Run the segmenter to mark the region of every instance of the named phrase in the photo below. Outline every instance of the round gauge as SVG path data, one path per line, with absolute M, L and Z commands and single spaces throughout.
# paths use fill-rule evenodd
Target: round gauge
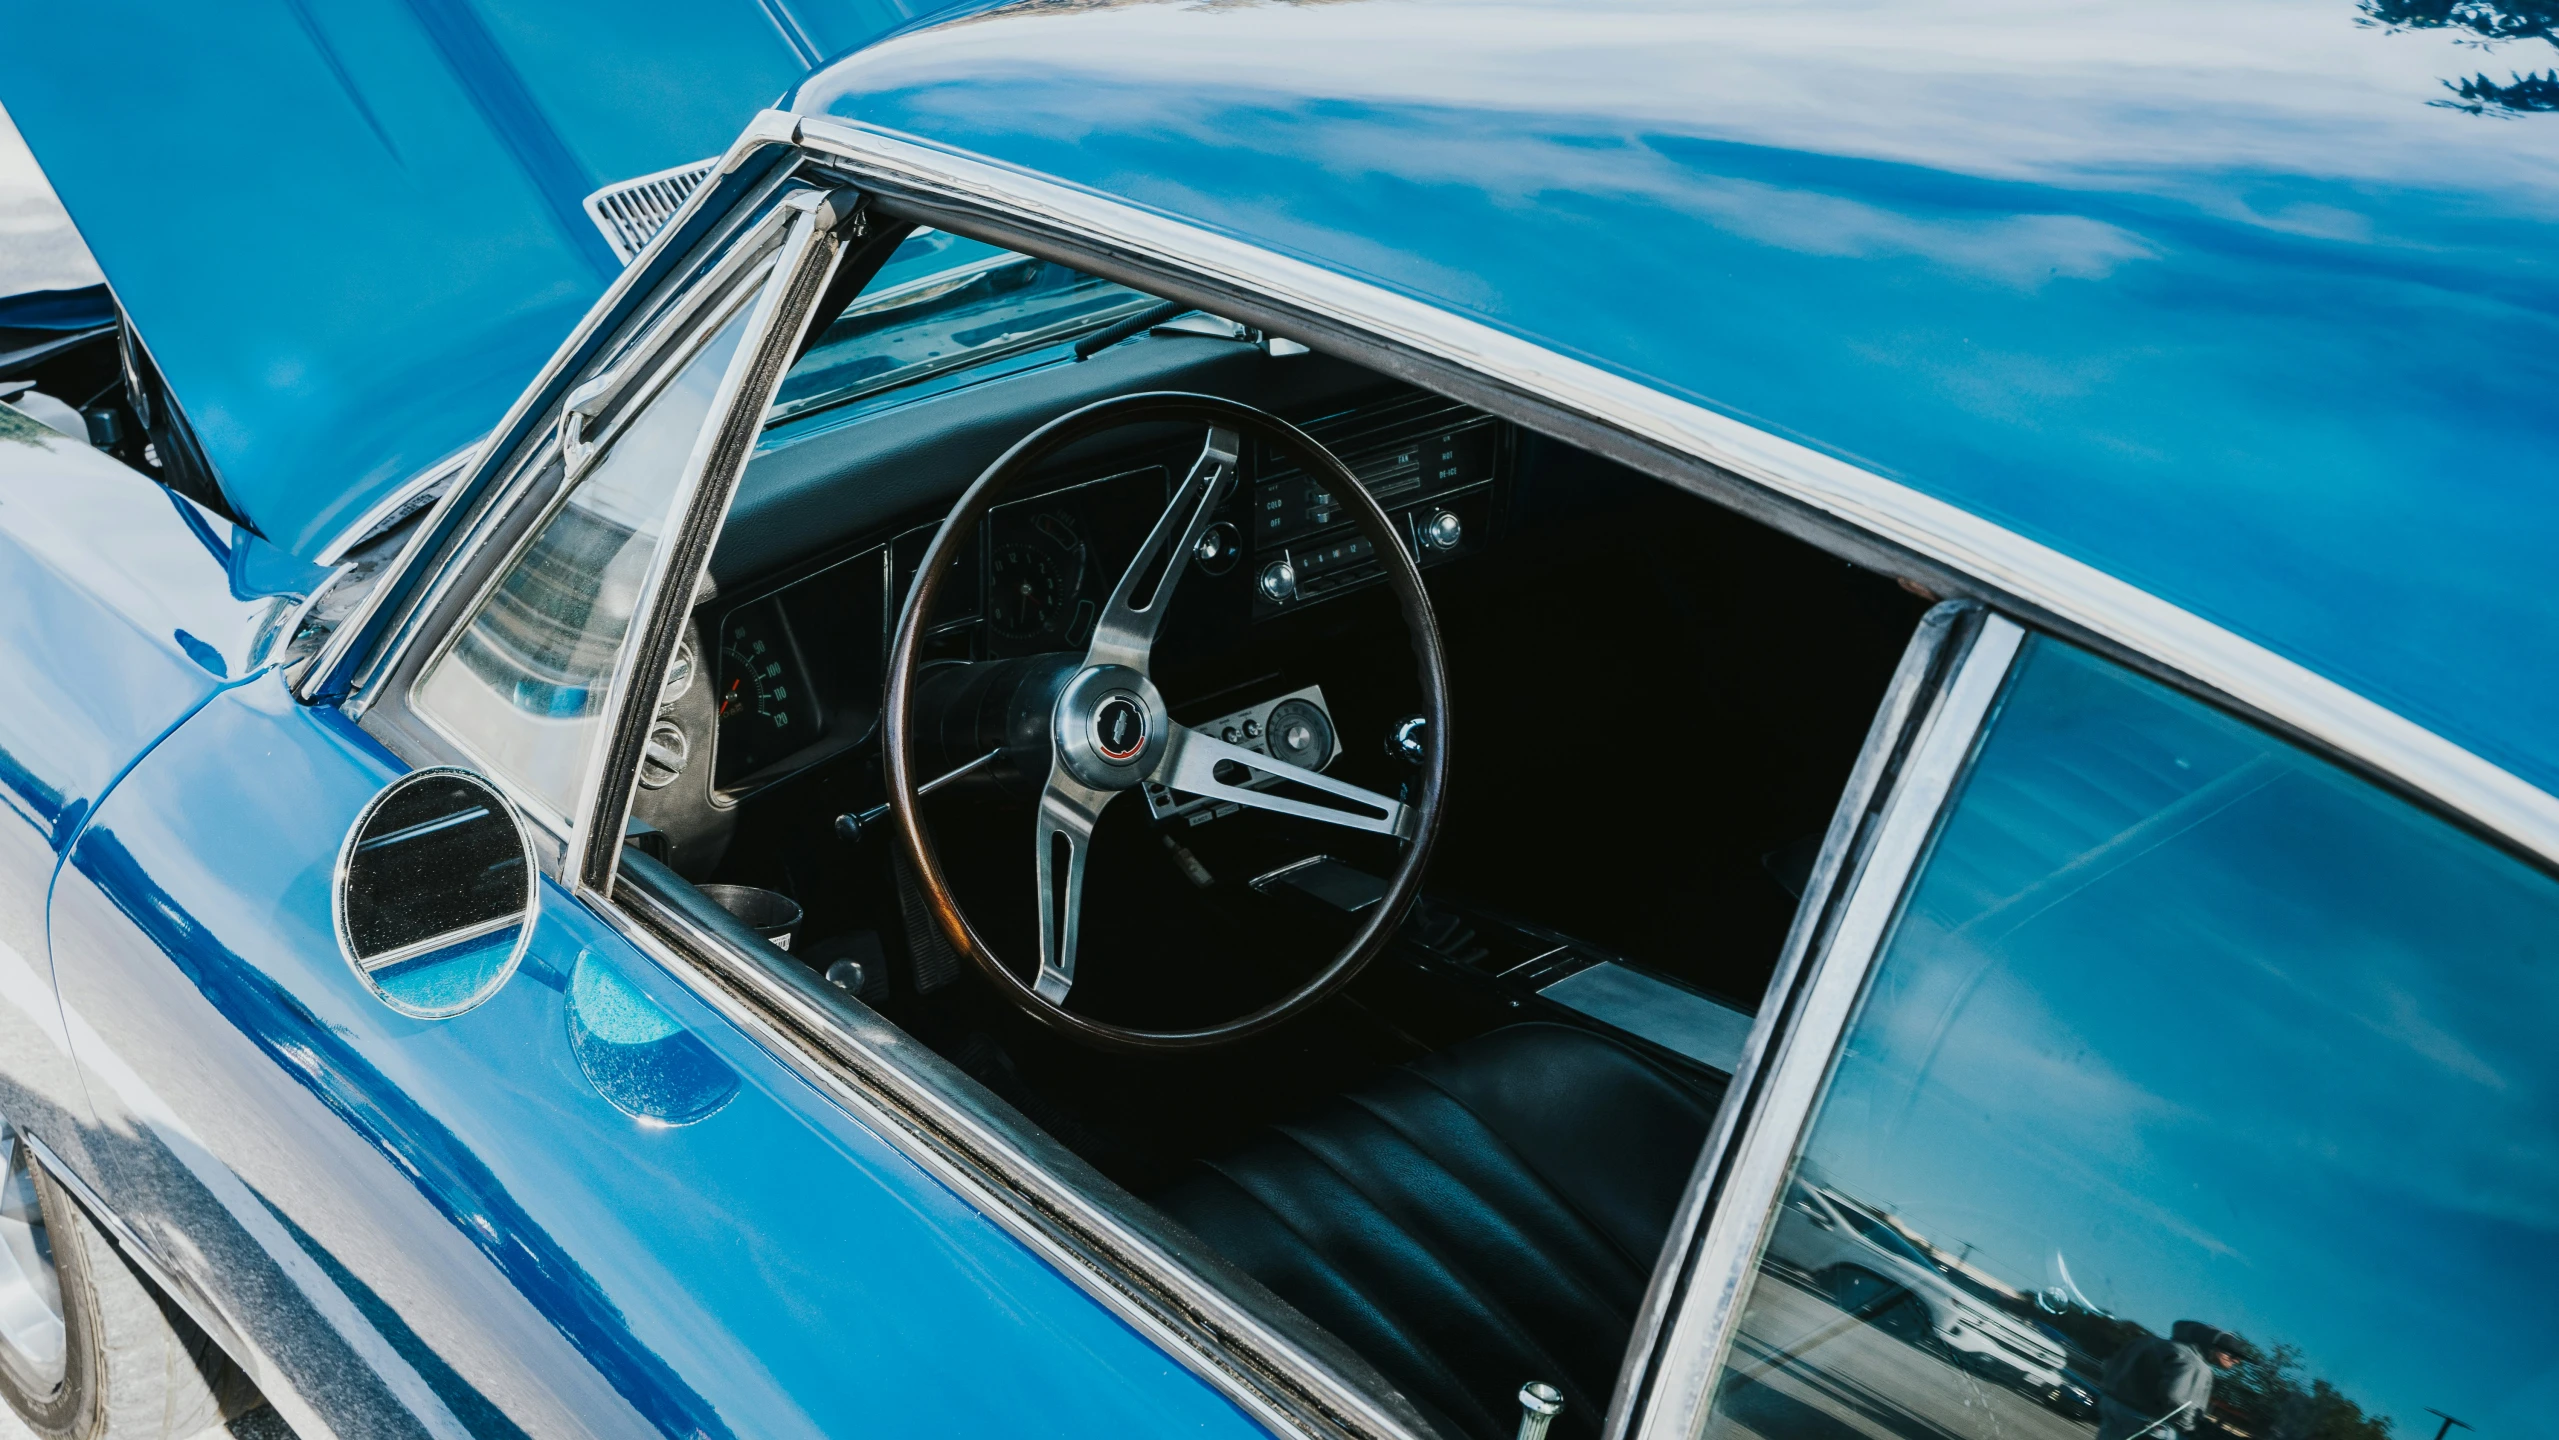
M 720 698 L 718 714 L 724 726 L 754 718 L 762 721 L 767 728 L 787 728 L 789 724 L 788 689 L 778 663 L 768 654 L 766 642 L 739 637 L 723 649 L 724 673 L 728 683 Z
M 1010 639 L 1027 639 L 1054 630 L 1067 598 L 1067 587 L 1051 557 L 1042 550 L 1027 544 L 1006 545 L 993 556 L 988 581 L 988 617 L 996 632 Z
M 1320 769 L 1332 756 L 1334 745 L 1333 729 L 1322 710 L 1305 700 L 1292 699 L 1273 707 L 1268 717 L 1265 734 L 1269 754 L 1275 759 L 1308 769 Z

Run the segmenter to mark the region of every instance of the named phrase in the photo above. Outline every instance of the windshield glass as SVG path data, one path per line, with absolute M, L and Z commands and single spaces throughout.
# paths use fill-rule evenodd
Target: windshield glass
M 1063 342 L 1156 304 L 1152 296 L 1051 263 L 940 231 L 923 228 L 906 239 L 862 294 L 827 329 L 784 379 L 767 422 L 774 423 L 1006 354 Z

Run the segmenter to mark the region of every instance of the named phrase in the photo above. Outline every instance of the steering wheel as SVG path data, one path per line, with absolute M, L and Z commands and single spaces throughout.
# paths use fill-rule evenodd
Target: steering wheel
M 1280 1025 L 1341 989 L 1385 947 L 1416 899 L 1440 824 L 1449 739 L 1444 648 L 1415 563 L 1388 516 L 1336 456 L 1294 426 L 1247 405 L 1203 395 L 1153 391 L 1100 401 L 1049 421 L 1004 452 L 962 495 L 929 545 L 899 616 L 889 666 L 884 727 L 889 799 L 898 838 L 941 933 L 1012 1003 L 1063 1035 L 1100 1047 L 1131 1051 L 1189 1050 L 1238 1041 Z M 1174 723 L 1152 678 L 1155 643 L 1177 586 L 1221 503 L 1238 482 L 1245 435 L 1265 440 L 1321 479 L 1374 548 L 1411 639 L 1428 731 L 1409 804 Z M 1183 793 L 1401 839 L 1401 856 L 1383 897 L 1333 960 L 1292 992 L 1254 1012 L 1204 1028 L 1158 1031 L 1117 1025 L 1065 1008 L 1076 981 L 1086 861 L 1097 818 L 1115 798 L 1150 781 Z M 1172 424 L 1205 427 L 1204 447 L 1101 610 L 1085 653 L 934 667 L 919 685 L 919 660 L 927 618 L 985 513 L 1019 480 L 1066 447 L 1119 427 Z M 950 756 L 973 753 L 963 769 L 1000 761 L 1040 792 L 1032 848 L 1041 952 L 1028 980 L 1000 960 L 956 900 L 919 807 L 919 792 L 952 775 Z M 1282 781 L 1313 800 L 1241 783 L 1255 773 Z M 919 774 L 919 748 L 937 753 L 944 766 Z

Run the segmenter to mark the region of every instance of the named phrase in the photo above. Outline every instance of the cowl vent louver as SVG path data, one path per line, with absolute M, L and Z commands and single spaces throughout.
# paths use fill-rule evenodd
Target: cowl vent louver
M 586 197 L 582 204 L 618 258 L 627 265 L 713 171 L 718 161 L 713 157 L 611 184 Z

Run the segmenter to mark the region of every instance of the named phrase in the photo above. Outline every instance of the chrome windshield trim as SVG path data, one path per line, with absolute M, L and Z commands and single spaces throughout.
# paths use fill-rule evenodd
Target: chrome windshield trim
M 483 434 L 431 464 L 395 488 L 342 529 L 315 557 L 313 563 L 323 567 L 334 567 L 349 554 L 375 538 L 408 510 L 417 498 L 450 480 L 473 464 L 488 437 Z
M 1193 302 L 1448 390 L 1453 375 L 1472 379 L 1469 398 L 1574 439 L 1682 487 L 1827 522 L 1813 542 L 1839 550 L 1839 526 L 1899 551 L 1869 562 L 1961 580 L 1961 588 L 2073 635 L 2162 666 L 2179 682 L 2313 742 L 2550 863 L 2559 863 L 2559 798 L 2345 686 L 2129 583 L 1918 490 L 1496 328 L 1351 277 L 1095 193 L 859 123 L 812 115 L 798 120 L 800 141 L 891 201 L 938 225 L 956 219 L 988 240 Z
M 464 638 L 472 623 L 502 585 L 519 558 L 537 542 L 551 519 L 567 506 L 577 486 L 564 478 L 500 557 L 479 576 L 479 583 L 411 680 L 400 702 L 406 713 L 477 768 L 472 773 L 492 784 L 546 841 L 536 852 L 561 866 L 555 878 L 566 877 L 578 852 L 579 830 L 574 817 L 587 813 L 584 803 L 593 786 L 593 763 L 580 773 L 580 789 L 567 808 L 486 759 L 479 744 L 430 707 L 418 705 L 416 691 Z M 638 403 L 646 404 L 739 310 L 766 302 L 774 277 L 771 272 L 740 277 L 724 268 L 717 278 L 728 287 L 706 305 L 698 298 L 686 301 L 686 314 L 696 322 L 689 331 L 654 335 L 648 354 L 655 368 L 643 377 Z M 632 634 L 624 635 L 604 713 L 609 717 L 627 683 Z M 778 241 L 787 221 L 778 210 L 762 224 L 776 232 L 771 238 L 748 234 L 740 243 L 759 245 L 759 259 L 768 265 L 774 248 L 761 242 L 766 238 Z M 536 470 L 555 447 L 548 439 L 534 450 L 529 469 Z M 459 570 L 450 569 L 436 581 L 439 591 L 451 589 Z M 704 430 L 716 426 L 721 401 L 715 400 Z M 725 386 L 746 358 L 742 352 L 722 379 Z M 634 631 L 646 610 L 634 609 Z
M 1375 1397 L 1395 1392 L 1359 1358 L 1317 1333 L 1289 1335 L 1240 1297 L 1260 1287 L 1198 1243 L 1134 1225 L 1100 1195 L 1143 1206 L 1011 1111 L 1010 1107 L 860 1003 L 784 956 L 771 965 L 686 915 L 631 878 L 628 867 L 618 873 L 611 900 L 584 884 L 576 892 L 591 909 L 760 1045 L 1142 1336 L 1274 1434 L 1322 1440 L 1436 1440 L 1419 1415 L 1392 1412 Z M 1286 1309 L 1274 1296 L 1259 1303 Z
M 1763 1233 L 1876 959 L 2027 634 L 2003 615 L 1985 614 L 1952 666 L 1942 669 L 1923 648 L 1952 649 L 1923 630 L 1911 647 L 1824 843 L 1817 881 L 1790 934 L 1781 983 L 1762 1010 L 1682 1211 L 1695 1238 L 1667 1259 L 1647 1298 L 1645 1321 L 1659 1327 L 1631 1357 L 1603 1435 L 1641 1440 L 1690 1440 L 1706 1420 L 1718 1369 L 1754 1274 Z M 1890 775 L 1878 809 L 1874 787 Z
M 374 699 L 372 681 L 394 672 L 443 598 L 445 587 L 485 536 L 486 525 L 507 508 L 505 495 L 492 505 L 479 505 L 499 477 L 521 481 L 529 471 L 512 465 L 570 372 L 596 357 L 596 351 L 668 277 L 657 272 L 677 241 L 717 196 L 722 185 L 706 180 L 611 283 L 495 426 L 472 448 L 464 475 L 444 490 L 394 564 L 357 609 L 341 623 L 323 660 L 308 667 L 293 691 L 306 704 L 344 692 L 348 717 L 359 719 Z M 716 174 L 722 178 L 739 172 L 760 150 L 796 143 L 798 123 L 786 113 L 762 111 L 722 158 Z M 777 170 L 768 184 L 784 184 L 788 170 Z
M 582 819 L 570 833 L 562 874 L 583 876 L 598 889 L 609 889 L 648 722 L 729 504 L 774 393 L 843 247 L 835 232 L 858 203 L 850 190 L 806 190 L 785 197 L 762 223 L 777 232 L 770 247 L 757 231 L 737 243 L 758 248 L 763 273 L 720 266 L 712 280 L 748 287 L 752 309 L 737 352 L 720 381 L 667 514 L 666 524 L 637 597 L 601 710 L 603 733 L 587 764 L 571 814 Z M 668 384 L 675 367 L 664 363 L 650 386 Z M 648 703 L 633 705 L 634 688 L 644 690 Z

